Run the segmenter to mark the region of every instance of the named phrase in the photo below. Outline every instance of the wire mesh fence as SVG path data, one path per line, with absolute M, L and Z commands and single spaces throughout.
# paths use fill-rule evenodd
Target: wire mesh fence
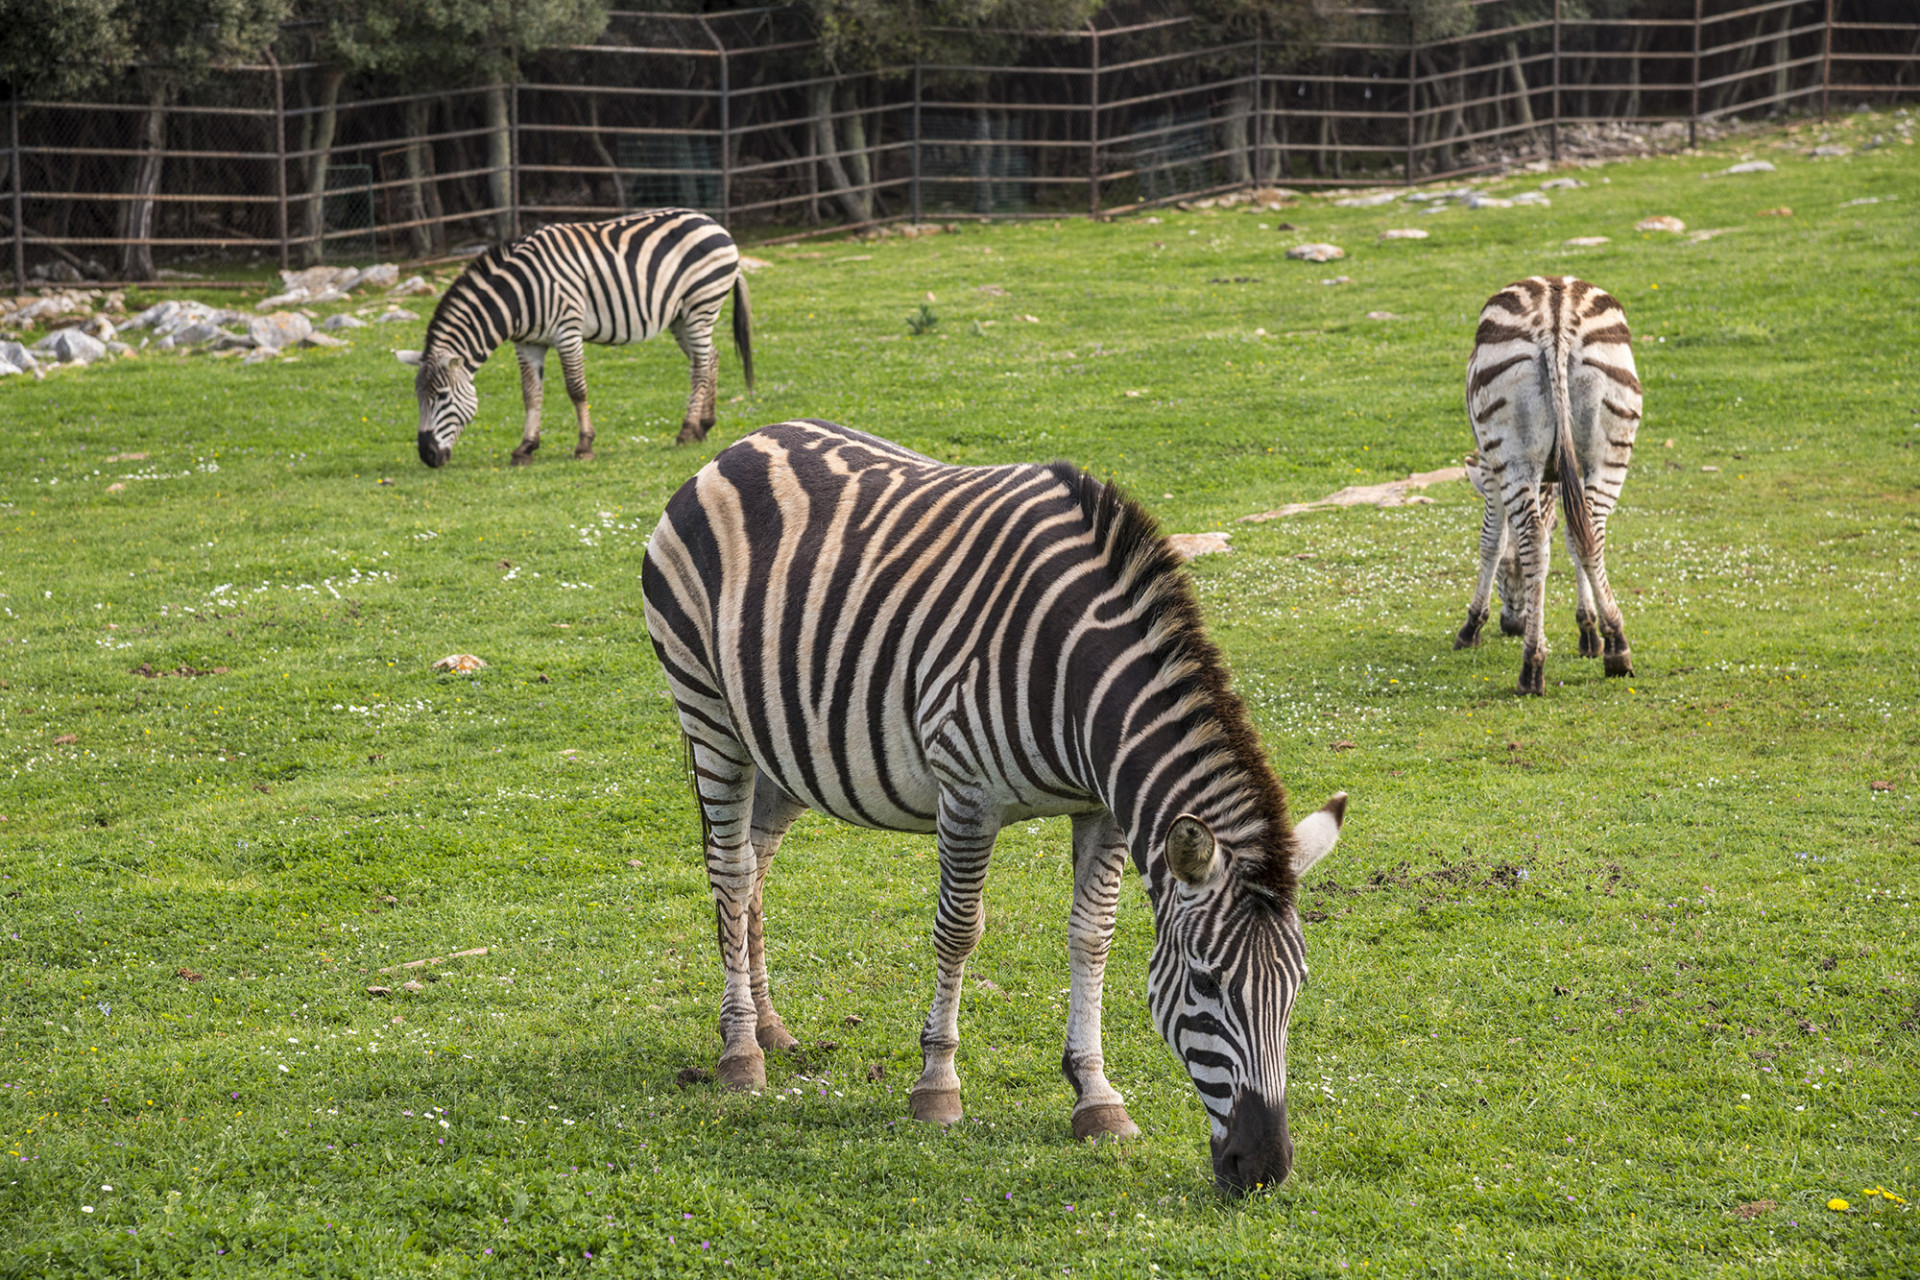
M 524 59 L 516 81 L 411 94 L 366 92 L 336 67 L 274 58 L 223 69 L 183 91 L 135 69 L 92 102 L 9 101 L 0 222 L 18 279 L 148 279 L 210 257 L 254 257 L 287 266 L 380 256 L 420 259 L 459 253 L 540 225 L 665 205 L 703 208 L 729 223 L 791 233 L 900 220 L 1115 214 L 1252 183 L 1400 183 L 1474 173 L 1530 156 L 1555 156 L 1581 128 L 1622 121 L 1694 130 L 1710 121 L 1920 93 L 1920 10 L 1907 0 L 1512 0 L 1470 0 L 1474 28 L 1451 36 L 1421 32 L 1416 14 L 1390 7 L 1352 7 L 1310 43 L 1263 29 L 1234 33 L 1181 13 L 1066 32 L 926 31 L 929 53 L 918 64 L 830 74 L 806 13 L 782 4 L 703 15 L 616 11 L 597 42 Z

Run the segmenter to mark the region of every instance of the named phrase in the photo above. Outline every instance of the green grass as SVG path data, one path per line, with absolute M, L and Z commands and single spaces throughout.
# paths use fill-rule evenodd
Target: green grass
M 387 349 L 418 344 L 419 325 L 360 330 L 354 351 L 259 367 L 158 354 L 0 390 L 0 1272 L 9 1275 L 805 1275 L 1914 1275 L 1916 1212 L 1866 1190 L 1920 1198 L 1919 892 L 1920 384 L 1920 175 L 1910 146 L 1809 163 L 1812 130 L 1597 170 L 1546 209 L 1218 211 L 761 251 L 775 266 L 754 278 L 760 394 L 744 401 L 728 355 L 719 428 L 706 449 L 673 449 L 686 369 L 669 343 L 590 355 L 600 461 L 574 464 L 564 400 L 534 468 L 506 468 L 520 413 L 510 358 L 484 368 L 481 418 L 439 473 L 414 459 L 411 378 Z M 1214 1196 L 1198 1099 L 1150 1027 L 1142 994 L 1152 923 L 1130 879 L 1110 975 L 1107 1063 L 1146 1135 L 1124 1149 L 1073 1144 L 1060 1056 L 1069 875 L 1065 823 L 1023 823 L 1003 835 L 961 1028 L 967 1121 L 943 1134 L 904 1119 L 931 975 L 932 842 L 802 819 L 775 868 L 767 908 L 775 993 L 806 1054 L 770 1063 L 767 1097 L 732 1097 L 675 1075 L 714 1060 L 719 967 L 668 701 L 642 626 L 642 544 L 667 496 L 714 451 L 765 421 L 827 417 L 966 463 L 1066 457 L 1119 477 L 1179 531 L 1232 528 L 1235 552 L 1194 562 L 1200 598 L 1298 807 L 1349 790 L 1348 829 L 1305 896 L 1313 977 L 1292 1027 L 1293 1180 L 1243 1202 Z M 1433 504 L 1235 524 L 1238 516 L 1451 462 L 1470 445 L 1460 386 L 1477 308 L 1502 283 L 1535 272 L 1581 273 L 1620 296 L 1637 334 L 1648 416 L 1610 548 L 1639 674 L 1611 682 L 1575 652 L 1565 557 L 1550 590 L 1548 697 L 1516 700 L 1517 641 L 1452 652 L 1473 575 L 1478 506 L 1463 483 L 1432 488 Z M 419 993 L 369 999 L 383 965 L 480 946 Z M 1699 244 L 1630 230 L 1653 212 L 1728 232 Z M 1337 265 L 1282 260 L 1304 238 L 1346 245 Z M 454 651 L 491 663 L 474 679 L 430 669 Z M 1742 149 L 1779 172 L 1713 179 Z M 1835 128 L 1847 141 L 1892 131 L 1885 116 Z M 1424 243 L 1375 243 L 1398 225 L 1429 228 Z M 923 302 L 940 323 L 908 337 Z

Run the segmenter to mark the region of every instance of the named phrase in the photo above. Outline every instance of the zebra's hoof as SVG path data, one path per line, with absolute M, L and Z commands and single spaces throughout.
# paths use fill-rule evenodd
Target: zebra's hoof
M 1072 1115 L 1072 1131 L 1076 1140 L 1098 1142 L 1103 1139 L 1122 1140 L 1138 1137 L 1141 1132 L 1122 1105 L 1102 1104 L 1076 1110 Z
M 1598 630 L 1582 629 L 1580 634 L 1579 651 L 1579 656 L 1583 658 L 1600 657 L 1603 652 L 1603 644 Z
M 716 1078 L 723 1087 L 737 1091 L 755 1091 L 764 1089 L 766 1082 L 763 1054 L 756 1045 L 751 1051 L 729 1052 L 721 1057 L 717 1066 Z
M 532 465 L 533 459 L 532 452 L 524 452 L 516 450 L 511 456 L 510 465 L 517 467 Z
M 1479 647 L 1482 643 L 1479 625 L 1471 625 L 1462 627 L 1455 637 L 1453 647 L 1456 650 Z
M 911 1117 L 917 1121 L 948 1126 L 957 1123 L 963 1116 L 959 1089 L 937 1088 L 923 1089 L 917 1086 L 909 1094 Z
M 1605 655 L 1605 674 L 1609 677 L 1624 677 L 1633 675 L 1633 670 L 1630 650 L 1623 650 Z
M 674 442 L 679 445 L 698 443 L 704 440 L 707 432 L 696 424 L 690 422 L 683 424 Z
M 583 450 L 576 450 L 575 456 L 576 460 L 583 461 L 590 461 L 594 460 L 596 456 L 594 451 L 591 448 Z
M 770 1052 L 787 1052 L 797 1049 L 799 1041 L 792 1036 L 777 1017 L 769 1021 L 763 1021 L 757 1026 L 756 1039 L 763 1051 Z
M 1522 696 L 1544 696 L 1544 661 L 1539 659 L 1524 660 L 1516 689 L 1516 693 Z

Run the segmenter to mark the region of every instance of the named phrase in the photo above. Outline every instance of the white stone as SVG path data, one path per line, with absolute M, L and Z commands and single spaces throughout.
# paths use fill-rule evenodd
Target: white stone
M 0 377 L 19 374 L 25 371 L 0 358 Z
M 347 313 L 342 313 L 329 317 L 320 323 L 319 330 L 331 332 L 362 327 L 367 327 L 367 323 Z
M 301 339 L 301 345 L 309 347 L 342 348 L 348 348 L 351 344 L 342 339 L 332 337 L 325 333 L 316 331 L 310 332 Z
M 417 320 L 418 316 L 411 311 L 404 308 L 394 308 L 377 317 L 373 323 L 386 323 Z
M 1761 160 L 1738 163 L 1722 171 L 1722 175 L 1738 175 L 1742 174 L 1774 172 L 1776 167 L 1770 162 Z
M 23 372 L 32 370 L 38 362 L 31 352 L 21 343 L 14 341 L 0 341 L 0 358 L 18 370 Z
M 1563 243 L 1567 246 L 1574 247 L 1595 247 L 1610 243 L 1610 238 L 1603 236 L 1585 236 L 1568 239 Z
M 1850 153 L 1850 148 L 1840 144 L 1826 144 L 1814 148 L 1809 154 L 1810 158 L 1833 158 L 1844 157 Z
M 296 312 L 281 311 L 251 320 L 248 326 L 249 335 L 256 346 L 278 350 L 299 343 L 312 332 L 312 324 L 306 317 Z
M 389 296 L 395 297 L 418 296 L 432 296 L 435 292 L 434 287 L 419 276 L 413 276 L 390 289 Z
M 397 264 L 381 263 L 360 270 L 337 282 L 334 286 L 346 293 L 363 288 L 390 288 L 399 280 Z
M 1292 247 L 1288 250 L 1286 255 L 1288 259 L 1321 263 L 1346 257 L 1345 250 L 1332 244 L 1314 243 Z
M 1391 203 L 1400 198 L 1400 193 L 1395 191 L 1387 191 L 1337 199 L 1332 203 L 1337 207 L 1360 208 L 1376 207 Z
M 1665 232 L 1678 234 L 1686 230 L 1685 224 L 1681 219 L 1668 215 L 1656 215 L 1643 219 L 1635 224 L 1634 230 L 1644 232 Z
M 1570 177 L 1561 177 L 1542 182 L 1539 189 L 1544 190 L 1578 189 L 1588 186 L 1583 181 Z
M 1501 209 L 1513 207 L 1513 200 L 1490 196 L 1476 191 L 1468 195 L 1464 201 L 1467 208 L 1474 209 Z
M 1383 241 L 1392 240 L 1416 240 L 1428 238 L 1430 234 L 1427 230 L 1417 228 L 1383 229 L 1378 238 Z
M 58 362 L 77 362 L 85 364 L 105 357 L 108 353 L 104 343 L 76 328 L 58 330 L 37 344 L 35 349 L 49 353 Z
M 251 350 L 241 359 L 241 363 L 247 365 L 260 363 L 277 358 L 279 354 L 277 349 L 262 345 Z
M 1212 531 L 1192 534 L 1172 534 L 1167 537 L 1168 546 L 1178 557 L 1184 560 L 1207 554 L 1231 552 L 1232 548 L 1229 542 L 1232 533 Z
M 1522 192 L 1512 197 L 1512 203 L 1517 206 L 1549 207 L 1551 203 L 1550 198 L 1539 192 Z

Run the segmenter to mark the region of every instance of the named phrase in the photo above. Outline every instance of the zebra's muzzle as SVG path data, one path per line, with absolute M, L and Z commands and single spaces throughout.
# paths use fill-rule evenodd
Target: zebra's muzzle
M 432 468 L 444 466 L 450 458 L 450 449 L 441 447 L 435 436 L 431 432 L 423 431 L 418 434 L 418 452 L 423 463 Z
M 1241 1195 L 1256 1188 L 1277 1186 L 1289 1176 L 1293 1161 L 1293 1146 L 1289 1131 L 1284 1097 L 1275 1107 L 1259 1094 L 1242 1093 L 1236 1100 L 1226 1122 L 1226 1137 L 1212 1142 L 1212 1156 L 1217 1188 L 1224 1194 Z

